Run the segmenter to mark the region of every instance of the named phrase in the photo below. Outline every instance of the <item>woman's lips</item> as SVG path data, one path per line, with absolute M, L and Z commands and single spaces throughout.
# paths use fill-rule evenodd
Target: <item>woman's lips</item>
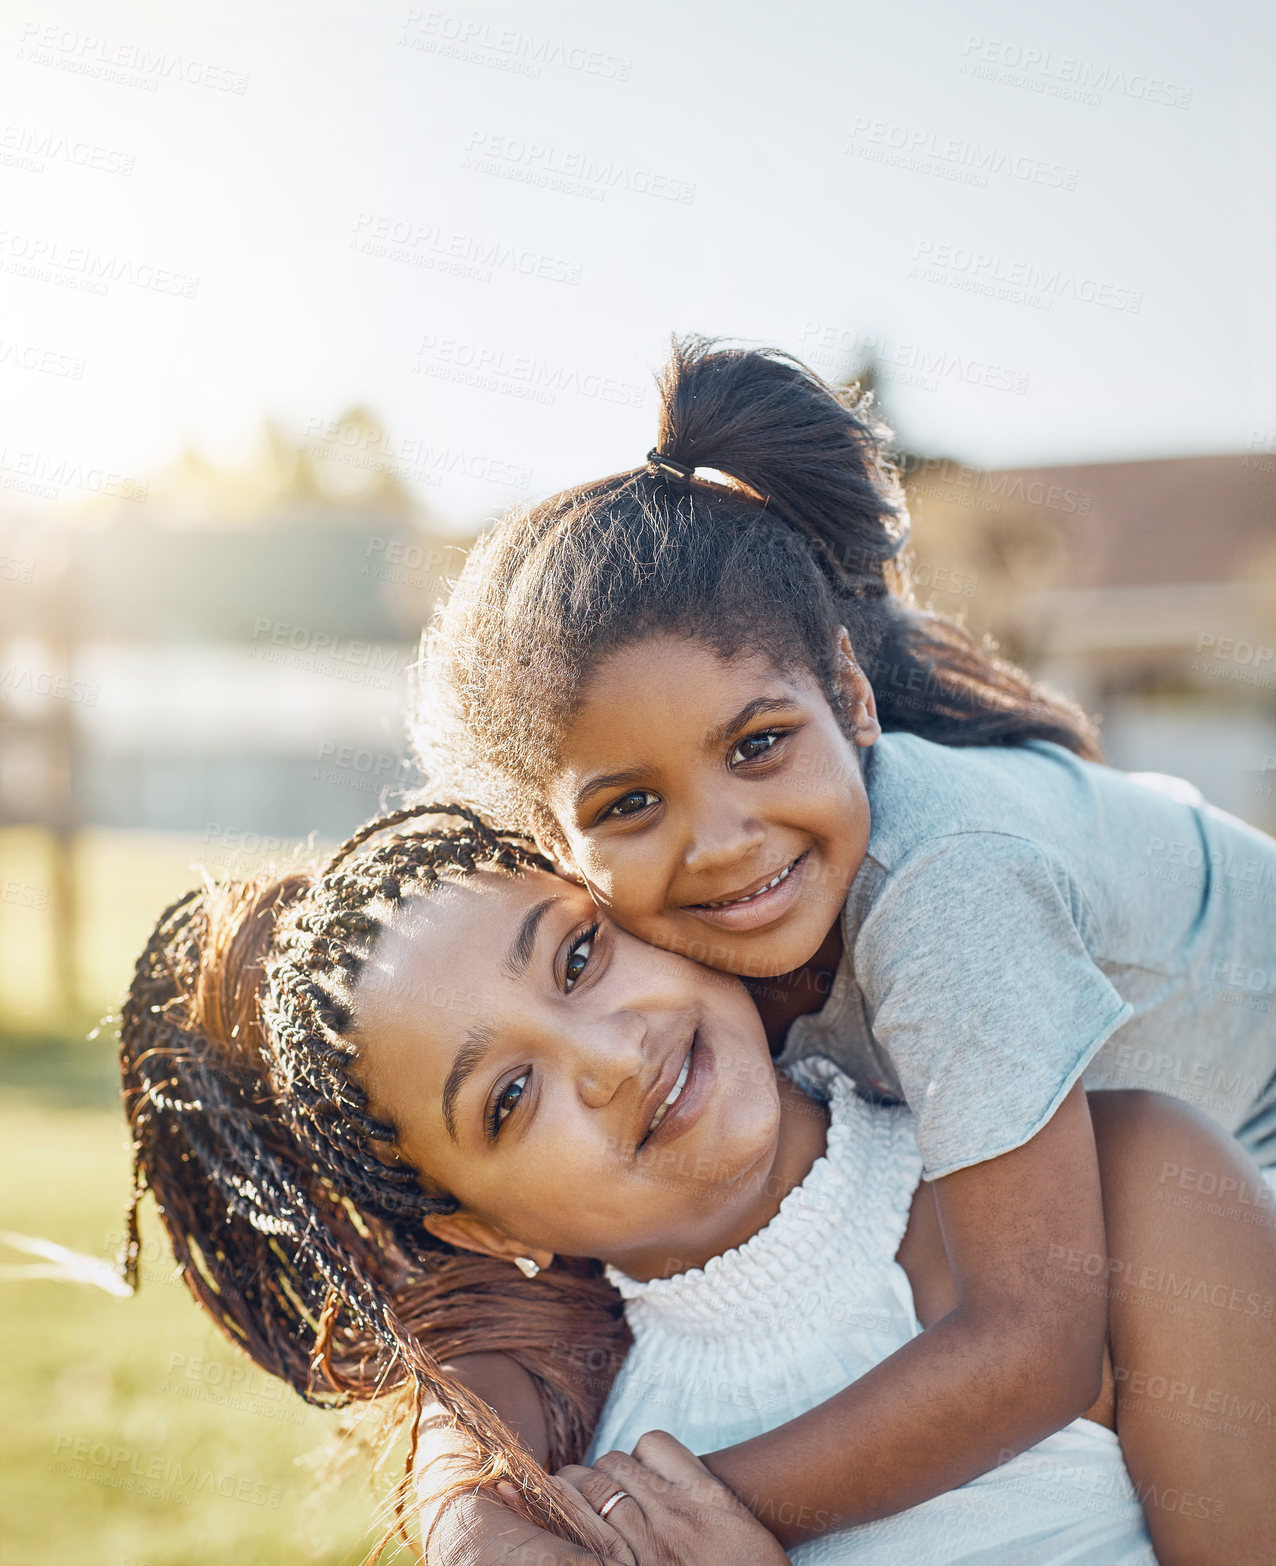
M 741 901 L 712 906 L 705 904 L 688 905 L 687 911 L 703 921 L 719 928 L 738 931 L 755 929 L 775 922 L 789 911 L 800 893 L 809 857 L 809 849 L 793 861 L 784 877 L 775 884 Z
M 639 1153 L 679 1138 L 697 1122 L 712 1095 L 716 1074 L 712 1051 L 698 1029 L 694 1036 L 689 1056 L 690 1068 L 681 1093 L 653 1131 L 648 1134 L 640 1145 Z

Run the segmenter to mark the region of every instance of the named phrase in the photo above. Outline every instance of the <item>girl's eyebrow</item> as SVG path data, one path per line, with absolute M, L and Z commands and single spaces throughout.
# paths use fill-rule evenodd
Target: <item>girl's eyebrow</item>
M 705 748 L 711 750 L 725 743 L 742 727 L 754 718 L 765 713 L 791 709 L 797 699 L 791 695 L 779 696 L 761 696 L 750 701 L 729 720 L 706 734 Z M 639 769 L 630 769 L 588 778 L 574 797 L 575 810 L 580 811 L 593 795 L 616 787 L 644 782 L 648 773 Z
M 578 811 L 592 796 L 602 791 L 618 786 L 636 783 L 642 780 L 645 774 L 636 768 L 615 773 L 600 775 L 587 779 L 575 796 L 574 805 Z
M 756 717 L 766 713 L 790 709 L 795 705 L 796 698 L 791 695 L 781 696 L 760 696 L 747 703 L 738 713 L 725 723 L 707 734 L 705 744 L 707 749 L 713 749 L 725 743 L 746 724 Z

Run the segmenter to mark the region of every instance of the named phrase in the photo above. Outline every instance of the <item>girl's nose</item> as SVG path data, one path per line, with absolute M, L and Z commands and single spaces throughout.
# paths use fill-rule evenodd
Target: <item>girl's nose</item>
M 683 860 L 686 870 L 693 874 L 712 873 L 731 869 L 763 845 L 766 835 L 765 828 L 757 819 L 738 814 L 728 816 L 704 817 L 697 821 L 684 849 Z

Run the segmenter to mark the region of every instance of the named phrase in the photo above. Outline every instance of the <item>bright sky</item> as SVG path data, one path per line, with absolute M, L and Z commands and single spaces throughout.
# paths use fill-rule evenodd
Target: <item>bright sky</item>
M 650 378 L 672 330 L 697 330 L 776 344 L 839 374 L 877 343 L 889 408 L 914 444 L 991 465 L 1244 449 L 1276 439 L 1276 329 L 1270 165 L 1276 122 L 1268 80 L 1276 26 L 1261 0 L 1074 0 L 893 0 L 467 4 L 462 0 L 222 0 L 195 8 L 150 0 L 14 0 L 0 25 L 0 401 L 0 483 L 63 463 L 53 489 L 71 501 L 95 483 L 75 466 L 145 480 L 191 441 L 222 462 L 245 458 L 266 415 L 313 439 L 353 401 L 378 415 L 411 480 L 442 523 L 465 527 L 518 498 L 640 462 L 655 436 Z

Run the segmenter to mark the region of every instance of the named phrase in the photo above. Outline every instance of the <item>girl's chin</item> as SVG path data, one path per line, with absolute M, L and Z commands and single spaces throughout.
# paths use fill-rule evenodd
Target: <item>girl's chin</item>
M 694 915 L 689 916 L 678 937 L 678 950 L 727 977 L 735 977 L 751 983 L 781 976 L 793 972 L 815 957 L 828 936 L 829 922 L 822 919 L 808 919 L 796 911 L 792 918 L 775 927 L 755 932 L 706 932 Z M 673 945 L 666 937 L 664 944 Z

